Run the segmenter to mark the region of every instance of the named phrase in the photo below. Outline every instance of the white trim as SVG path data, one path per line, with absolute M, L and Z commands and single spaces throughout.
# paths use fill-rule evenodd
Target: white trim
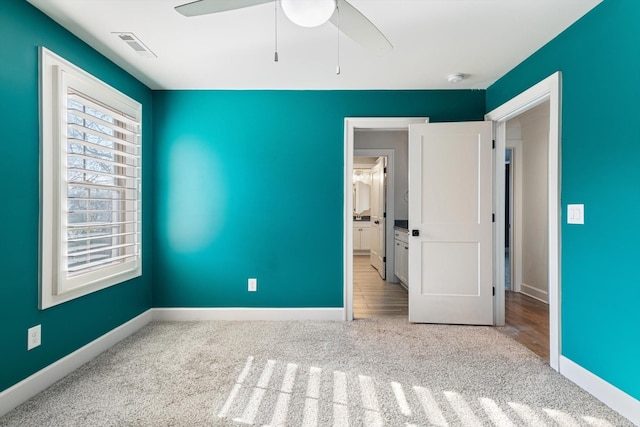
M 496 166 L 504 162 L 504 155 L 506 134 L 505 127 L 507 121 L 544 102 L 549 101 L 550 106 L 549 153 L 548 165 L 549 177 L 548 187 L 549 207 L 549 302 L 550 348 L 550 366 L 558 371 L 561 351 L 561 303 L 560 299 L 561 273 L 560 253 L 561 254 L 560 224 L 562 212 L 560 208 L 561 174 L 560 168 L 561 162 L 561 73 L 557 72 L 544 80 L 487 114 L 484 118 L 496 122 Z M 504 195 L 505 173 L 495 173 L 495 206 L 497 210 L 495 241 L 496 260 L 503 260 L 504 252 L 504 197 L 496 197 L 500 194 Z M 496 261 L 494 282 L 497 289 L 494 316 L 498 325 L 500 318 L 504 324 L 504 263 Z
M 148 310 L 143 313 L 89 343 L 75 351 L 51 364 L 0 393 L 0 417 L 7 413 L 19 405 L 42 391 L 122 340 L 134 333 L 153 320 L 152 311 Z
M 300 320 L 323 321 L 342 321 L 344 318 L 344 308 L 153 308 L 151 310 L 153 314 L 153 320 L 158 321 L 202 321 L 206 320 L 245 321 L 254 321 L 258 320 L 269 321 L 283 321 Z
M 343 281 L 343 295 L 344 305 L 343 320 L 353 320 L 353 207 L 352 192 L 353 180 L 354 136 L 355 129 L 398 130 L 408 129 L 410 124 L 419 124 L 428 122 L 429 118 L 345 118 L 344 129 L 344 183 L 343 228 L 344 232 L 343 245 Z
M 338 321 L 343 320 L 344 312 L 342 308 L 293 308 L 289 309 L 247 308 L 156 308 L 150 309 L 30 376 L 0 393 L 0 417 L 45 389 L 140 329 L 152 321 L 232 320 L 307 320 Z M 640 401 L 627 394 L 564 356 L 559 357 L 559 370 L 561 374 L 634 423 L 640 426 Z
M 548 304 L 548 292 L 536 288 L 532 286 L 528 285 L 524 283 L 521 283 L 521 293 L 546 304 Z
M 560 373 L 583 389 L 588 392 L 614 410 L 631 421 L 634 425 L 640 425 L 640 401 L 631 396 L 579 365 L 564 356 L 560 356 Z
M 385 234 L 385 255 L 387 260 L 385 264 L 386 272 L 386 280 L 392 282 L 398 282 L 394 279 L 393 269 L 394 261 L 394 242 L 395 208 L 395 149 L 378 149 L 372 148 L 370 149 L 354 149 L 354 157 L 386 157 L 387 161 L 387 176 L 385 193 L 386 195 L 386 207 Z
M 270 320 L 274 321 L 297 320 L 320 321 L 344 321 L 344 308 L 154 308 L 148 310 L 35 373 L 0 393 L 0 418 L 13 409 L 96 357 L 152 321 L 244 320 Z

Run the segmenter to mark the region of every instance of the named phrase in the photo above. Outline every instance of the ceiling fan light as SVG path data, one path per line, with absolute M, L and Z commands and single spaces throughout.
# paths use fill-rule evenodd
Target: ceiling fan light
M 280 0 L 281 7 L 288 19 L 299 26 L 308 27 L 315 27 L 327 22 L 334 12 L 336 8 L 336 0 Z

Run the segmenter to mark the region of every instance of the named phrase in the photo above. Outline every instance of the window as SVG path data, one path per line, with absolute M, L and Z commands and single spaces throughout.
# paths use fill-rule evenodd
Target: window
M 41 204 L 40 309 L 46 308 L 141 275 L 141 105 L 44 48 L 40 50 L 41 79 L 40 98 L 41 122 Z

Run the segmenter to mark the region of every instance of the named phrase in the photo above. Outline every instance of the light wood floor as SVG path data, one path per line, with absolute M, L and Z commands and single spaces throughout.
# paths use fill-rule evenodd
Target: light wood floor
M 521 293 L 515 292 L 505 291 L 505 326 L 504 331 L 544 360 L 549 362 L 549 306 L 542 302 Z
M 381 279 L 379 274 L 376 269 L 369 264 L 369 256 L 354 255 L 354 261 L 353 272 L 354 277 L 353 294 L 353 304 L 354 318 L 375 318 L 395 316 L 402 316 L 406 318 L 408 315 L 408 295 L 406 290 L 399 284 L 395 284 Z

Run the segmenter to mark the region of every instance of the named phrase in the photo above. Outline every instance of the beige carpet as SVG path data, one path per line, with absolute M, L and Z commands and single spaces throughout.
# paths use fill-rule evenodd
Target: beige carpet
M 216 322 L 152 323 L 2 418 L 0 426 L 241 426 L 245 425 L 320 426 L 521 426 L 628 426 L 632 424 L 557 373 L 532 353 L 494 328 L 410 324 L 400 318 L 347 322 Z

